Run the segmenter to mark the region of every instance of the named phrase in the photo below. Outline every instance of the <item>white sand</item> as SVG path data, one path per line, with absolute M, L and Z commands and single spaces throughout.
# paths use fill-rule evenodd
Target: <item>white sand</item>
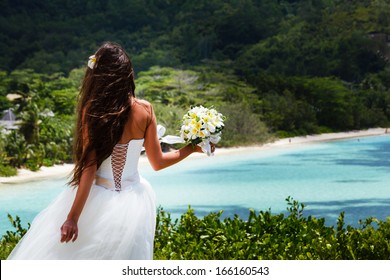
M 344 139 L 351 138 L 361 138 L 369 136 L 377 136 L 386 134 L 390 133 L 390 129 L 387 133 L 387 129 L 383 128 L 373 128 L 371 129 L 346 132 L 334 133 L 329 133 L 314 135 L 301 136 L 289 138 L 278 139 L 273 142 L 267 143 L 263 145 L 258 145 L 246 147 L 229 148 L 225 149 L 222 148 L 217 150 L 218 154 L 221 153 L 231 153 L 242 152 L 247 150 L 251 150 L 251 151 L 260 149 L 263 150 L 268 149 L 283 148 L 287 148 L 310 143 L 327 141 Z
M 74 165 L 72 164 L 65 164 L 61 165 L 57 165 L 50 167 L 41 167 L 40 170 L 34 172 L 26 169 L 19 169 L 17 176 L 7 177 L 0 177 L 0 188 L 2 184 L 7 184 L 27 182 L 32 181 L 51 178 L 57 177 L 58 178 L 65 178 L 70 175 L 73 169 Z
M 372 129 L 355 131 L 336 133 L 328 133 L 324 134 L 303 136 L 290 138 L 280 139 L 273 142 L 262 145 L 228 148 L 220 148 L 215 152 L 215 156 L 223 154 L 246 152 L 278 148 L 287 148 L 309 143 L 316 142 L 334 140 L 349 138 L 357 138 L 361 137 L 382 135 L 387 133 L 387 129 L 383 128 L 374 128 Z M 57 165 L 53 167 L 42 167 L 39 171 L 34 172 L 24 169 L 20 169 L 17 176 L 9 177 L 0 177 L 0 185 L 5 184 L 27 182 L 35 180 L 46 179 L 55 177 L 62 178 L 66 178 L 72 172 L 73 166 L 72 164 L 66 164 L 62 165 Z M 146 164 L 147 160 L 145 156 L 142 156 L 140 160 L 140 164 Z M 194 154 L 189 157 L 192 158 L 198 158 L 205 155 L 201 154 Z

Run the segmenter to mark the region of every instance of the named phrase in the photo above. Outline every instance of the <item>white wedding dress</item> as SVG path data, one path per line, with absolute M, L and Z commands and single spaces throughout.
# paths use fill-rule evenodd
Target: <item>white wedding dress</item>
M 39 260 L 54 259 L 153 259 L 153 245 L 156 219 L 155 194 L 148 182 L 138 174 L 138 163 L 143 144 L 143 139 L 135 139 L 126 144 L 117 144 L 111 156 L 104 161 L 97 171 L 97 176 L 79 220 L 78 224 L 79 234 L 76 242 L 60 243 L 60 228 L 65 220 L 72 204 L 77 190 L 69 187 L 65 190 L 44 210 L 34 219 L 29 230 L 11 253 L 8 259 L 35 259 Z

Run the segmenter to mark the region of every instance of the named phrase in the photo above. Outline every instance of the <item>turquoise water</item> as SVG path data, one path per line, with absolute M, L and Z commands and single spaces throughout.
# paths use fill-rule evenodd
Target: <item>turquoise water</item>
M 256 150 L 230 154 L 220 154 L 209 158 L 204 156 L 185 161 L 165 170 L 154 172 L 147 163 L 141 164 L 140 171 L 151 183 L 157 195 L 157 204 L 161 206 L 175 218 L 187 210 L 190 204 L 197 215 L 202 216 L 212 211 L 224 210 L 224 216 L 240 215 L 244 220 L 248 214 L 248 209 L 263 210 L 271 209 L 273 213 L 285 213 L 287 205 L 285 199 L 290 196 L 306 205 L 305 214 L 326 218 L 327 225 L 335 225 L 340 212 L 344 211 L 347 224 L 357 226 L 359 220 L 372 216 L 384 220 L 390 213 L 390 135 L 316 143 L 297 147 L 292 146 L 282 147 L 264 151 Z M 0 234 L 11 228 L 6 217 L 7 213 L 20 216 L 25 225 L 28 222 L 65 188 L 65 177 L 55 180 L 39 181 L 26 184 L 17 184 L 1 185 L 0 190 Z

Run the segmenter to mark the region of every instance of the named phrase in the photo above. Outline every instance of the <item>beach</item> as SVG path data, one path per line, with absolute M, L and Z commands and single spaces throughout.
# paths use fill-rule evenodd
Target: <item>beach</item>
M 63 164 L 61 165 L 55 165 L 51 167 L 47 167 L 43 166 L 37 171 L 32 171 L 25 169 L 19 169 L 17 176 L 7 177 L 0 177 L 0 188 L 2 184 L 13 184 L 20 183 L 45 179 L 56 177 L 60 178 L 64 178 L 68 177 L 71 173 L 73 169 L 74 165 L 72 164 Z
M 351 138 L 358 138 L 362 137 L 383 135 L 387 133 L 387 129 L 383 128 L 371 128 L 373 129 L 335 133 L 328 133 L 316 135 L 311 135 L 280 139 L 261 145 L 227 148 L 218 148 L 215 153 L 215 156 L 227 154 L 250 152 L 256 150 L 264 150 L 282 148 L 291 148 L 298 145 L 302 145 L 317 142 L 336 140 Z M 57 177 L 58 178 L 67 178 L 71 173 L 74 166 L 73 164 L 65 164 L 61 165 L 56 165 L 52 167 L 43 167 L 38 171 L 33 172 L 25 169 L 18 170 L 17 176 L 7 177 L 0 177 L 0 187 L 4 184 L 13 184 Z M 145 156 L 141 156 L 140 160 L 140 164 L 147 164 L 147 159 Z M 197 158 L 204 157 L 204 154 L 192 154 L 189 158 Z

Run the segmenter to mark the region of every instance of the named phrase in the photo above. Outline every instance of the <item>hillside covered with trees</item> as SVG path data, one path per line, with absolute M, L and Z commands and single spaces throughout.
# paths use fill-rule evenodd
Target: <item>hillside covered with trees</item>
M 177 134 L 179 120 L 189 106 L 200 104 L 214 106 L 228 117 L 221 145 L 230 146 L 264 142 L 273 135 L 284 137 L 288 136 L 357 129 L 390 125 L 390 71 L 388 61 L 390 57 L 390 3 L 386 0 L 295 0 L 241 0 L 237 1 L 207 0 L 192 1 L 186 0 L 93 0 L 34 0 L 2 0 L 0 4 L 0 112 L 12 107 L 19 121 L 19 129 L 10 131 L 1 130 L 0 139 L 0 173 L 12 173 L 6 166 L 35 168 L 59 162 L 70 161 L 74 112 L 78 89 L 88 58 L 103 41 L 114 41 L 124 46 L 133 60 L 136 73 L 136 94 L 151 101 L 154 105 L 159 122 L 167 126 L 169 134 Z

